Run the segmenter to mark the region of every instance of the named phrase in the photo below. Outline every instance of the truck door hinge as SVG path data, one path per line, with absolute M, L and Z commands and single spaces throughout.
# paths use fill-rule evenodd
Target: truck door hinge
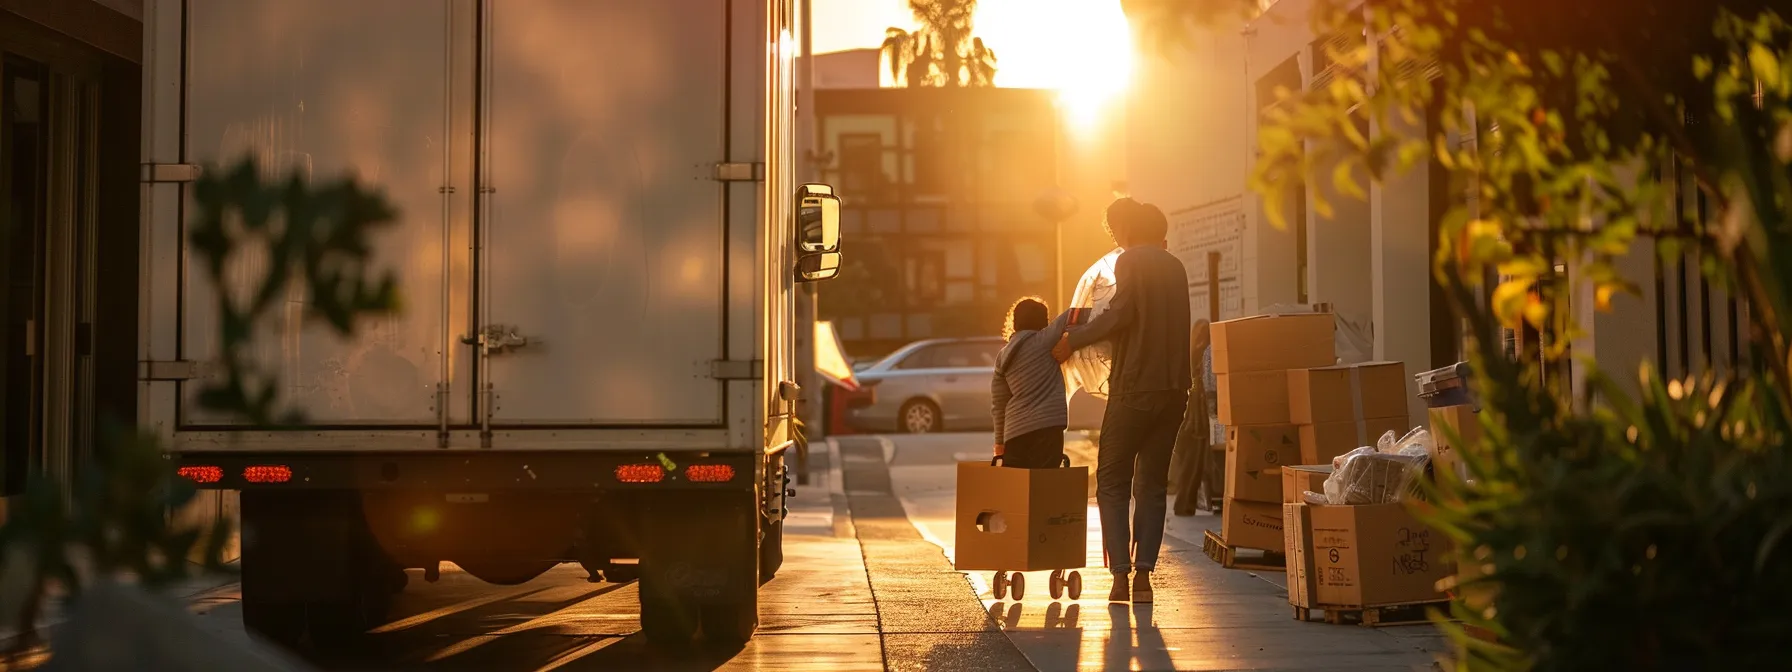
M 765 172 L 765 164 L 761 163 L 731 162 L 720 162 L 715 164 L 714 173 L 714 180 L 725 182 L 759 182 L 764 180 Z
M 720 380 L 760 380 L 763 375 L 763 360 L 716 360 L 711 362 L 710 373 L 712 378 Z
M 179 183 L 192 182 L 198 179 L 202 171 L 201 166 L 190 164 L 142 164 L 140 178 L 143 183 Z
M 208 372 L 206 366 L 200 362 L 182 360 L 178 361 L 139 361 L 139 381 L 182 381 L 199 379 L 207 377 Z

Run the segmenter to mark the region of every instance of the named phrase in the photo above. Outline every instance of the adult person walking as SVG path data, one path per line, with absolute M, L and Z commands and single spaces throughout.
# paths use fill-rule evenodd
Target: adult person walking
M 1113 366 L 1109 381 L 1109 397 L 1098 450 L 1097 493 L 1104 547 L 1114 582 L 1109 601 L 1147 603 L 1154 599 L 1151 580 L 1164 535 L 1170 460 L 1190 389 L 1190 314 L 1186 272 L 1179 260 L 1167 251 L 1167 219 L 1158 208 L 1122 197 L 1108 207 L 1105 220 L 1116 243 L 1124 249 L 1115 264 L 1115 296 L 1105 311 L 1085 325 L 1071 329 L 1055 347 L 1053 354 L 1062 363 L 1075 351 L 1105 340 L 1113 344 Z M 1129 499 L 1134 500 L 1129 525 Z

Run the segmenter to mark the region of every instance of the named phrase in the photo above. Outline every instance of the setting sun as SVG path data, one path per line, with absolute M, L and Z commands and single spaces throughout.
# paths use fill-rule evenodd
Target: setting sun
M 976 31 L 996 52 L 999 58 L 996 85 L 1006 87 L 1057 89 L 1069 121 L 1077 127 L 1087 127 L 1100 121 L 1126 90 L 1132 73 L 1134 50 L 1129 27 L 1118 0 L 982 0 L 976 15 Z
M 1108 116 L 1130 83 L 1134 54 L 1130 29 L 1119 0 L 979 0 L 974 18 L 975 31 L 998 56 L 995 84 L 1002 87 L 1056 89 L 1071 125 L 1087 130 Z M 817 0 L 815 48 L 818 53 L 875 46 L 883 39 L 885 27 L 911 28 L 916 24 L 905 0 Z M 879 76 L 889 85 L 887 70 Z

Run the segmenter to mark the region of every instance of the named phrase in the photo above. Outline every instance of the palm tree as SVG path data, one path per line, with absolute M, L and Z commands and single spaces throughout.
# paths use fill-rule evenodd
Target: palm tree
M 901 85 L 955 87 L 963 86 L 982 87 L 992 86 L 996 68 L 995 53 L 972 35 L 976 0 L 909 0 L 909 6 L 920 26 L 912 31 L 893 27 L 888 29 L 881 50 L 889 60 L 892 77 Z

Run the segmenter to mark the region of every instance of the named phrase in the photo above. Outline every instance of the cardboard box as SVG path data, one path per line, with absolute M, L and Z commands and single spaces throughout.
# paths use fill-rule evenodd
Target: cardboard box
M 957 476 L 955 569 L 964 570 L 1030 571 L 1048 569 L 1079 568 L 1085 565 L 1088 529 L 1087 519 L 1089 468 L 1023 469 L 992 466 L 985 462 L 959 462 Z
M 1291 420 L 1288 371 L 1274 370 L 1216 374 L 1217 404 L 1217 415 L 1220 423 L 1226 425 L 1290 424 Z
M 1452 473 L 1459 478 L 1467 477 L 1459 450 L 1467 447 L 1471 448 L 1481 440 L 1483 429 L 1473 407 L 1468 405 L 1458 405 L 1428 410 L 1433 446 L 1430 456 L 1433 478 Z M 1458 441 L 1452 441 L 1443 429 L 1447 427 L 1454 430 Z
M 1281 476 L 1275 467 L 1257 470 L 1244 470 L 1239 449 L 1228 448 L 1225 462 L 1226 468 L 1224 486 L 1224 497 L 1238 500 L 1267 503 L 1278 503 L 1281 489 Z
M 1357 418 L 1383 418 L 1407 415 L 1409 393 L 1404 365 L 1399 362 L 1371 362 L 1358 364 L 1320 367 L 1288 371 L 1289 420 L 1297 424 L 1316 424 L 1353 420 Z
M 1312 600 L 1318 605 L 1355 608 L 1445 600 L 1447 596 L 1436 588 L 1437 581 L 1454 574 L 1452 547 L 1446 536 L 1420 523 L 1401 503 L 1354 506 L 1306 506 L 1304 522 L 1310 523 L 1300 544 L 1310 544 L 1313 567 Z
M 1214 323 L 1211 328 L 1211 340 L 1213 369 L 1216 374 L 1297 369 L 1328 366 L 1336 363 L 1334 335 L 1336 317 L 1329 313 L 1301 313 L 1285 315 L 1248 317 Z
M 1273 425 L 1245 425 L 1227 426 L 1225 446 L 1228 453 L 1239 452 L 1240 468 L 1246 471 L 1258 471 L 1287 464 L 1301 463 L 1300 427 L 1287 424 Z
M 1330 464 L 1333 458 L 1360 447 L 1373 445 L 1386 431 L 1392 431 L 1398 436 L 1402 436 L 1413 428 L 1408 424 L 1406 415 L 1395 417 L 1366 419 L 1360 424 L 1354 421 L 1346 421 L 1299 426 L 1300 458 L 1298 462 L 1302 464 Z
M 1284 515 L 1284 536 L 1285 574 L 1290 604 L 1300 607 L 1310 608 L 1314 606 L 1313 567 L 1311 537 L 1307 532 L 1311 525 L 1308 505 L 1297 503 L 1285 503 L 1283 507 Z
M 1277 551 L 1283 547 L 1282 505 L 1238 500 L 1228 498 L 1223 501 L 1222 539 L 1227 545 L 1238 548 Z
M 1309 491 L 1323 494 L 1323 483 L 1331 474 L 1334 468 L 1329 463 L 1318 465 L 1287 465 L 1277 469 L 1282 478 L 1282 503 L 1305 503 L 1303 493 Z

